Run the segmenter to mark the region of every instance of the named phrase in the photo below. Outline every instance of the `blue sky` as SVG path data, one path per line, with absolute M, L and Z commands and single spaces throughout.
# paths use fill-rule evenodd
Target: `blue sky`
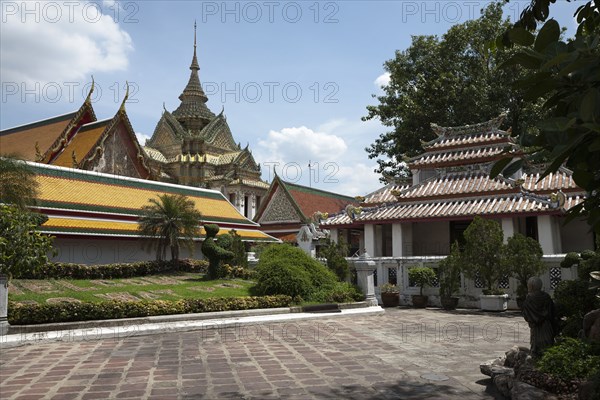
M 73 111 L 81 105 L 93 74 L 98 89 L 93 103 L 99 119 L 112 118 L 122 101 L 126 80 L 132 88 L 126 111 L 142 143 L 151 135 L 164 107 L 171 112 L 179 105 L 178 97 L 187 83 L 193 48 L 194 19 L 197 23 L 198 53 L 201 80 L 209 98 L 208 106 L 217 114 L 223 107 L 234 136 L 244 147 L 247 143 L 263 169 L 263 179 L 271 180 L 273 165 L 284 179 L 304 185 L 309 185 L 309 160 L 314 167 L 310 185 L 326 190 L 352 195 L 368 193 L 381 186 L 373 170 L 377 164 L 368 158 L 364 149 L 386 130 L 377 121 L 361 122 L 368 104 L 375 104 L 372 95 L 380 93 L 379 84 L 386 83 L 382 63 L 410 45 L 411 35 L 442 34 L 452 25 L 479 16 L 479 12 L 489 1 L 226 1 L 73 1 L 22 2 L 2 1 L 2 22 L 0 30 L 2 98 L 0 104 L 0 125 L 2 129 Z M 570 3 L 559 0 L 550 13 L 572 32 L 575 25 L 571 16 L 581 1 Z M 514 19 L 528 2 L 514 1 L 505 6 L 505 14 Z

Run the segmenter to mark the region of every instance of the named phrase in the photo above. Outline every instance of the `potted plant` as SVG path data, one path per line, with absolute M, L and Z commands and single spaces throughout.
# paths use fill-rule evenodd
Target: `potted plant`
M 465 244 L 464 250 L 461 255 L 463 271 L 468 278 L 473 279 L 479 278 L 484 283 L 484 289 L 480 299 L 481 310 L 502 311 L 507 309 L 508 295 L 497 287 L 499 279 L 511 274 L 503 260 L 505 249 L 503 241 L 503 232 L 499 223 L 493 220 L 488 220 L 477 216 L 464 232 Z
M 517 279 L 518 283 L 517 292 L 517 303 L 520 308 L 528 292 L 527 285 L 528 280 L 532 277 L 540 275 L 544 269 L 544 264 L 542 261 L 543 252 L 539 242 L 532 238 L 517 233 L 509 238 L 506 245 L 505 252 L 504 261 L 506 269 L 511 272 L 513 277 Z
M 460 290 L 460 277 L 462 261 L 458 242 L 456 242 L 452 245 L 450 255 L 441 261 L 439 265 L 440 277 L 440 299 L 442 307 L 447 310 L 453 310 L 457 307 L 459 298 L 453 295 Z
M 398 286 L 391 283 L 386 283 L 381 286 L 381 296 L 382 302 L 384 307 L 395 307 L 399 306 L 399 290 Z
M 437 277 L 433 269 L 429 267 L 413 267 L 408 270 L 409 281 L 419 287 L 420 287 L 420 291 L 419 295 L 412 295 L 412 302 L 414 307 L 421 308 L 426 308 L 428 300 L 428 296 L 423 295 L 423 290 L 426 285 L 431 285 L 432 281 Z

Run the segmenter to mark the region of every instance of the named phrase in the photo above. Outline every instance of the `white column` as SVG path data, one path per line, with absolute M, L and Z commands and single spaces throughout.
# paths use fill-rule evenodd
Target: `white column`
M 375 224 L 364 224 L 364 248 L 363 250 L 367 252 L 372 258 L 376 256 L 375 246 L 376 242 L 375 237 Z
M 257 211 L 256 206 L 256 195 L 255 193 L 251 193 L 250 195 L 250 199 L 249 199 L 251 206 L 249 209 L 249 216 L 248 218 L 252 220 L 256 214 Z
M 513 219 L 511 218 L 503 218 L 501 221 L 502 228 L 504 236 L 504 243 L 507 243 L 508 238 L 514 235 L 514 226 Z
M 399 223 L 393 223 L 392 226 L 392 257 L 403 257 L 403 238 L 402 225 Z
M 330 240 L 336 243 L 340 242 L 339 241 L 339 232 L 337 228 L 335 228 L 330 230 Z
M 550 255 L 551 254 L 556 254 L 554 244 L 554 228 L 552 222 L 552 217 L 548 215 L 541 215 L 537 217 L 538 240 L 542 248 L 544 254 Z

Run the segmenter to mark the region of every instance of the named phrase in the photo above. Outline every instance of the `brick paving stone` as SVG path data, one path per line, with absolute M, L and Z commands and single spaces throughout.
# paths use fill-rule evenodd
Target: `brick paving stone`
M 2 350 L 0 369 L 1 399 L 35 398 L 54 399 L 120 398 L 137 399 L 267 399 L 271 398 L 302 399 L 422 399 L 435 398 L 469 400 L 502 397 L 494 392 L 489 379 L 479 373 L 479 363 L 502 354 L 515 344 L 527 345 L 530 331 L 518 313 L 484 313 L 476 310 L 448 312 L 435 309 L 387 309 L 384 314 L 303 320 L 291 323 L 275 322 L 257 324 L 246 330 L 235 328 L 192 332 L 171 332 L 167 335 L 156 335 L 77 342 L 55 342 Z M 449 377 L 447 381 L 433 382 L 421 377 L 429 373 L 439 373 Z

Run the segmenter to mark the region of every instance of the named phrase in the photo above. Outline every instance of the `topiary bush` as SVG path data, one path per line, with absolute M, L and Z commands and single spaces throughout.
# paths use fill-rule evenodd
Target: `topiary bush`
M 430 285 L 434 281 L 436 277 L 436 273 L 432 268 L 428 267 L 413 267 L 408 270 L 409 281 L 420 288 L 420 294 L 422 297 L 424 287 Z
M 562 260 L 560 264 L 561 268 L 569 268 L 573 266 L 577 265 L 581 262 L 581 258 L 578 253 L 574 252 L 570 252 L 566 254 L 564 259 Z
M 537 366 L 540 371 L 552 374 L 560 377 L 565 380 L 581 379 L 585 379 L 600 373 L 600 346 L 591 344 L 578 339 L 568 338 L 564 338 L 558 343 L 545 351 L 541 359 L 537 362 Z
M 300 249 L 287 244 L 275 244 L 263 249 L 256 271 L 256 279 L 257 283 L 254 289 L 258 295 L 269 295 L 282 294 L 294 297 L 299 296 L 305 299 L 310 299 L 315 292 L 321 289 L 329 289 L 334 287 L 337 280 L 335 275 L 319 262 L 308 255 Z
M 590 284 L 584 281 L 577 280 L 573 281 L 563 281 L 559 283 L 554 292 L 554 299 L 556 306 L 557 315 L 561 320 L 561 336 L 577 337 L 578 333 L 582 328 L 583 317 L 588 312 L 600 307 L 600 301 L 595 295 L 594 291 L 589 290 Z
M 215 239 L 220 229 L 218 225 L 214 224 L 206 224 L 204 228 L 206 235 L 201 247 L 202 253 L 209 259 L 208 275 L 208 279 L 213 280 L 225 277 L 225 273 L 221 267 L 223 262 L 233 259 L 234 253 L 221 247 L 220 247 Z M 228 244 L 232 244 L 229 240 Z

